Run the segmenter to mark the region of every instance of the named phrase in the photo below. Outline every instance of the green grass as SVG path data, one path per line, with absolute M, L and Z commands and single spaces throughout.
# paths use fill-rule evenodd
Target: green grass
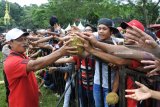
M 41 93 L 42 91 L 42 96 L 40 100 L 41 104 L 40 102 L 40 107 L 55 107 L 59 99 L 60 98 L 57 98 L 51 90 L 47 89 L 46 89 L 43 87 L 42 86 Z M 59 107 L 63 107 L 62 106 L 63 101 L 62 101 Z
M 55 107 L 57 102 L 58 102 L 58 99 L 60 99 L 56 97 L 52 91 L 43 87 L 42 86 L 41 91 L 42 95 L 40 99 L 40 103 L 41 101 L 40 106 L 41 107 Z M 0 107 L 7 107 L 7 103 L 5 102 L 6 96 L 5 92 L 6 92 L 4 84 L 0 84 Z M 1 62 L 0 65 L 0 81 L 4 80 L 3 79 L 3 71 L 2 73 L 3 68 L 3 64 Z M 0 61 L 2 58 L 2 54 L 0 51 Z M 63 101 L 62 101 L 60 106 L 58 107 L 62 107 L 62 105 Z
M 6 98 L 6 94 L 4 93 L 6 93 L 4 84 L 0 84 L 0 103 L 1 107 L 7 107 L 7 104 L 5 100 Z M 3 65 L 1 61 L 2 61 L 2 54 L 0 51 L 0 81 L 4 80 L 3 79 Z
M 1 107 L 7 107 L 7 104 L 5 100 L 6 98 L 5 91 L 6 93 L 4 86 L 5 88 L 4 84 L 2 85 L 0 85 L 0 103 Z
M 55 107 L 57 102 L 58 102 L 58 99 L 60 99 L 56 97 L 52 91 L 43 87 L 42 86 L 41 91 L 42 95 L 40 99 L 40 103 L 41 101 L 40 106 L 41 107 Z M 5 101 L 6 96 L 5 93 L 5 89 L 4 84 L 2 85 L 0 85 L 0 107 L 7 107 L 7 103 Z M 59 107 L 63 107 L 62 106 L 63 101 L 62 101 Z
M 2 76 L 3 72 L 3 68 L 2 57 L 2 52 L 0 52 L 0 81 L 3 80 L 3 74 Z

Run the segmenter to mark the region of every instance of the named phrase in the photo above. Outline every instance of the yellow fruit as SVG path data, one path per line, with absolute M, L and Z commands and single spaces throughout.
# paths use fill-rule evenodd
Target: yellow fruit
M 119 95 L 118 97 L 117 93 L 113 92 L 112 92 L 108 93 L 108 95 L 106 97 L 106 101 L 108 104 L 109 105 L 116 105 L 114 104 L 118 103 L 119 99 Z
M 84 50 L 84 48 L 79 46 L 79 44 L 82 45 L 84 43 L 81 41 L 82 40 L 78 38 L 77 35 L 73 34 L 75 35 L 71 35 L 74 37 L 72 37 L 72 41 L 70 42 L 70 46 L 76 46 L 77 47 L 78 55 L 82 55 L 82 54 Z

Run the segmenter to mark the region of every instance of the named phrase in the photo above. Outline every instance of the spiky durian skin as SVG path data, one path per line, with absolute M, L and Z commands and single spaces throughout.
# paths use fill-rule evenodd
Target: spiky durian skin
M 80 40 L 82 39 L 79 39 L 75 34 L 72 38 L 72 41 L 70 42 L 70 46 L 76 46 L 77 47 L 78 55 L 82 55 L 82 54 L 84 50 L 84 48 L 79 46 L 78 45 L 78 44 L 82 45 L 84 43 Z
M 119 99 L 119 95 L 118 97 L 117 93 L 113 92 L 112 92 L 108 93 L 108 95 L 106 97 L 106 101 L 108 104 L 109 105 L 116 105 L 114 104 L 118 103 Z

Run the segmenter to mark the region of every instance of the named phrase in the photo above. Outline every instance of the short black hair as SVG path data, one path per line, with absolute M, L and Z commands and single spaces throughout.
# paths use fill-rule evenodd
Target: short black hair
M 85 27 L 89 26 L 90 28 L 91 26 L 92 31 L 95 32 L 97 31 L 97 28 L 91 24 L 87 23 L 89 24 L 85 24 Z
M 58 20 L 56 16 L 52 16 L 49 21 L 50 25 L 53 26 L 54 26 L 54 24 L 58 23 Z

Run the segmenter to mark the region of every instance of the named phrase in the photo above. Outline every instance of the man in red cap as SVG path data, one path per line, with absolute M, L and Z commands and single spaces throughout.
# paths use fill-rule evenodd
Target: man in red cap
M 141 30 L 144 31 L 145 30 L 143 24 L 137 20 L 133 20 L 127 23 L 126 22 L 122 22 L 120 26 L 124 29 L 128 29 L 126 28 L 129 27 L 135 26 Z
M 141 23 L 137 20 L 133 20 L 127 23 L 125 22 L 122 22 L 120 26 L 124 29 L 126 29 L 124 30 L 132 28 L 132 26 L 135 26 L 141 30 L 144 31 L 144 27 L 142 23 Z M 126 38 L 124 40 L 124 44 L 127 45 L 134 45 L 135 43 L 136 42 L 130 39 Z
M 130 29 L 133 27 L 131 26 L 136 26 L 138 28 L 143 31 L 145 30 L 143 24 L 137 20 L 133 20 L 127 23 L 125 22 L 122 22 L 120 26 L 124 29 Z M 134 82 L 132 78 L 133 77 L 127 76 L 127 89 L 134 89 L 135 87 L 134 86 Z M 127 106 L 130 107 L 136 107 L 137 103 L 135 100 L 129 99 L 127 97 Z M 125 37 L 125 40 L 124 44 L 129 45 L 135 45 L 136 43 L 136 42 L 130 39 L 126 39 Z M 133 63 L 132 64 L 131 68 L 135 69 L 139 67 L 140 65 L 140 63 L 135 60 L 132 60 Z

